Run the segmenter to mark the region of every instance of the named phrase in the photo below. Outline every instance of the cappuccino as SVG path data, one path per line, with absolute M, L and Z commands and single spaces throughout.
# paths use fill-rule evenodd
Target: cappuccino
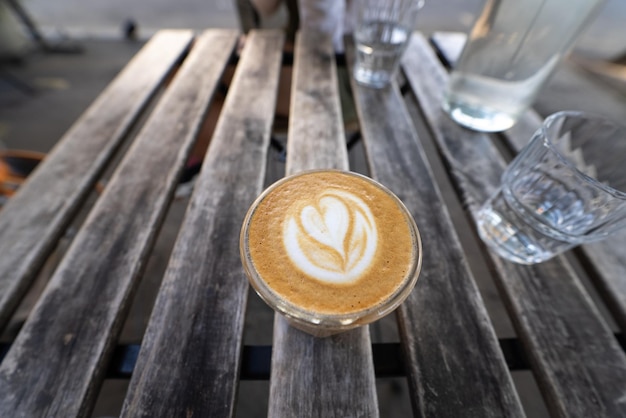
M 242 260 L 253 287 L 268 304 L 286 316 L 295 326 L 318 335 L 334 333 L 376 320 L 394 309 L 406 298 L 416 281 L 421 262 L 421 246 L 418 231 L 410 215 L 402 203 L 386 188 L 366 177 L 354 173 L 333 170 L 300 173 L 282 180 L 271 186 L 258 198 L 249 211 L 242 230 L 241 241 Z

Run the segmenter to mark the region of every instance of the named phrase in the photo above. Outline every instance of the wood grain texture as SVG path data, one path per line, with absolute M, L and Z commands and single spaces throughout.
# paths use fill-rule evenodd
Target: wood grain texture
M 201 37 L 117 169 L 71 246 L 0 367 L 0 416 L 23 417 L 47 416 L 70 417 L 87 415 L 92 405 L 138 278 L 161 223 L 183 167 L 211 98 L 217 86 L 236 40 L 235 31 L 214 31 Z
M 609 308 L 622 332 L 626 333 L 626 232 L 622 231 L 617 234 L 609 238 L 604 241 L 592 244 L 584 245 L 582 249 L 587 258 L 591 263 L 593 268 L 597 274 L 593 276 L 597 288 Z
M 265 164 L 274 113 L 284 35 L 281 31 L 251 31 L 248 37 L 201 171 L 198 178 L 153 311 L 121 415 L 127 417 L 213 417 L 232 416 L 239 373 L 245 308 L 249 286 L 238 255 L 239 234 L 246 211 L 263 187 Z
M 274 325 L 274 344 L 270 384 L 269 417 L 369 417 L 378 416 L 378 408 L 369 327 L 364 327 L 325 338 L 317 338 L 289 326 L 283 317 L 276 314 Z M 332 39 L 313 32 L 301 31 L 297 36 L 288 145 L 287 174 L 293 174 L 302 170 L 326 168 L 348 169 L 348 160 L 342 120 Z
M 403 347 L 406 355 L 415 416 L 477 416 L 486 417 L 523 416 L 521 406 L 475 281 L 472 276 L 420 142 L 396 85 L 379 90 L 362 87 L 353 82 L 353 88 L 363 136 L 373 177 L 394 191 L 411 212 L 420 230 L 424 250 L 422 270 L 415 289 L 407 300 L 398 310 L 398 315 Z M 348 64 L 352 63 L 353 48 L 348 47 Z
M 551 412 L 558 416 L 626 416 L 624 392 L 626 385 L 626 357 L 608 327 L 602 319 L 571 268 L 564 259 L 559 257 L 548 262 L 532 266 L 516 265 L 493 255 L 492 260 L 498 273 L 497 280 L 519 336 L 523 343 L 535 374 Z M 498 186 L 504 163 L 485 134 L 469 131 L 455 124 L 441 109 L 440 104 L 448 75 L 423 37 L 416 34 L 411 39 L 403 64 L 406 75 L 417 97 L 439 147 L 461 192 L 471 214 L 475 215 L 479 206 Z
M 626 233 L 622 232 L 602 242 L 583 246 L 583 251 L 591 264 L 591 268 L 597 273 L 593 275 L 595 283 L 622 330 L 626 332 L 626 251 Z M 541 126 L 543 120 L 538 113 L 530 108 L 513 127 L 503 133 L 504 138 L 514 152 L 519 152 L 528 142 L 533 135 Z M 454 33 L 439 33 L 433 36 L 433 44 L 445 60 L 451 63 L 455 63 L 466 39 L 464 34 Z M 592 90 L 591 83 L 573 71 L 568 71 L 567 76 L 572 79 L 578 85 L 590 85 L 585 90 Z M 561 67 L 568 67 L 572 64 L 565 62 Z M 564 104 L 564 108 L 569 108 L 572 104 Z M 599 94 L 605 94 L 598 90 Z
M 334 50 L 325 37 L 320 34 L 305 31 L 298 34 L 295 55 L 291 102 L 291 113 L 295 117 L 290 117 L 286 172 L 290 174 L 309 169 L 325 168 L 348 169 L 348 158 L 344 135 L 343 122 L 340 103 Z
M 0 213 L 0 330 L 5 326 L 11 315 L 65 228 L 86 196 L 92 189 L 99 175 L 117 147 L 131 128 L 133 123 L 193 39 L 191 31 L 164 31 L 153 38 L 114 80 L 65 135 Z

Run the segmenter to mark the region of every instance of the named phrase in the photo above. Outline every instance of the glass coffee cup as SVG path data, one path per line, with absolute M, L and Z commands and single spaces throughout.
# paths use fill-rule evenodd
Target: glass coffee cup
M 371 179 L 355 173 L 337 170 L 316 170 L 299 173 L 280 180 L 265 190 L 252 205 L 245 218 L 240 237 L 240 248 L 242 263 L 251 284 L 262 299 L 271 307 L 286 318 L 292 326 L 318 337 L 328 336 L 376 321 L 396 309 L 407 297 L 415 285 L 421 268 L 422 248 L 418 228 L 404 204 L 388 189 Z

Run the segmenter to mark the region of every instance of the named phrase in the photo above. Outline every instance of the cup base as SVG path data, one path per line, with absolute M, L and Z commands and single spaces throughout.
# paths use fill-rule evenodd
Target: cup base
M 377 89 L 381 89 L 385 87 L 390 83 L 392 76 L 388 71 L 384 70 L 376 70 L 364 68 L 356 66 L 354 72 L 354 79 L 358 84 L 363 86 Z
M 574 246 L 575 244 L 554 239 L 545 235 L 531 227 L 525 222 L 510 208 L 504 208 L 504 213 L 498 210 L 498 206 L 507 206 L 502 200 L 492 199 L 490 203 L 486 204 L 477 214 L 478 231 L 481 238 L 486 245 L 500 256 L 516 263 L 529 265 L 545 261 Z
M 541 262 L 552 256 L 539 250 L 534 246 L 529 244 L 518 232 L 515 227 L 500 217 L 497 213 L 482 209 L 478 216 L 478 229 L 479 235 L 485 244 L 493 251 L 502 257 L 513 262 L 527 265 Z
M 506 130 L 512 127 L 517 120 L 509 114 L 492 108 L 470 104 L 463 102 L 446 99 L 443 100 L 442 105 L 443 110 L 456 122 L 461 125 L 474 130 L 484 132 L 498 132 Z
M 274 311 L 282 316 L 290 326 L 317 338 L 325 338 L 358 328 L 358 327 L 368 325 L 366 324 L 361 324 L 357 323 L 352 326 L 348 326 L 340 328 L 324 327 L 316 324 L 312 324 L 293 318 L 278 311 Z

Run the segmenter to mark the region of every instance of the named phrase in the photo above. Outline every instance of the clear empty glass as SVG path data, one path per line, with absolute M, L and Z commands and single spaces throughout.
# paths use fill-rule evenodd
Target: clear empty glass
M 578 112 L 559 112 L 547 118 L 544 124 L 535 134 L 529 143 L 507 168 L 503 174 L 501 188 L 484 205 L 478 213 L 479 234 L 488 246 L 500 255 L 515 262 L 530 264 L 544 261 L 579 244 L 600 240 L 626 225 L 626 128 L 603 118 Z

